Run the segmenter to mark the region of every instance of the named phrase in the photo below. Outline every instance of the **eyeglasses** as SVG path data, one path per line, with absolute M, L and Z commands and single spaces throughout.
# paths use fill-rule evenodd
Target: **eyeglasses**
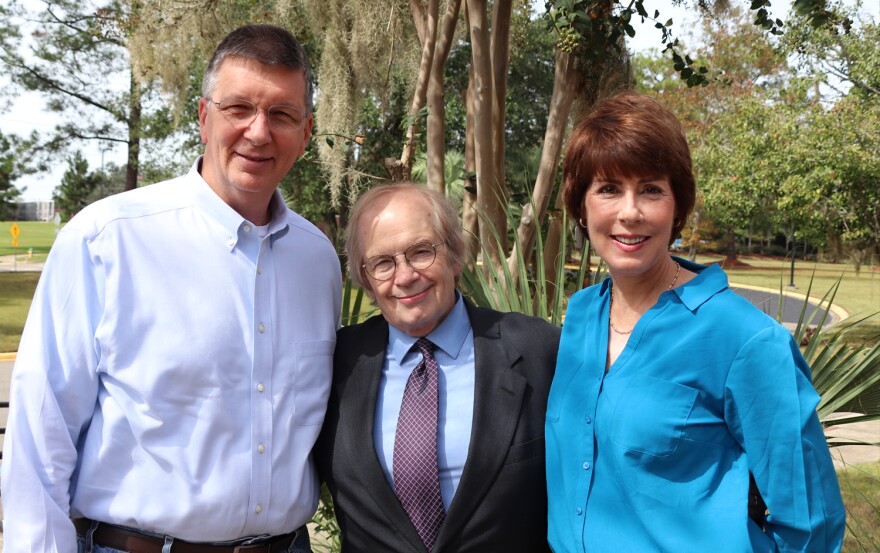
M 245 127 L 254 121 L 259 110 L 265 110 L 270 127 L 280 131 L 291 132 L 301 129 L 308 118 L 307 112 L 293 106 L 285 105 L 275 105 L 265 108 L 258 106 L 251 101 L 239 98 L 224 98 L 217 102 L 210 98 L 205 99 L 217 106 L 218 111 L 235 127 Z
M 361 266 L 366 273 L 375 280 L 382 281 L 388 280 L 393 277 L 397 269 L 397 256 L 402 254 L 407 263 L 414 269 L 419 270 L 426 269 L 432 265 L 436 258 L 436 247 L 443 245 L 445 241 L 433 244 L 426 242 L 415 243 L 404 251 L 389 255 L 380 255 L 371 257 Z

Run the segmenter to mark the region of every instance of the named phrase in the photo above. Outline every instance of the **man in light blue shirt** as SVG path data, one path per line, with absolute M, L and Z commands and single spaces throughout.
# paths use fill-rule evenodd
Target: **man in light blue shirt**
M 443 196 L 416 185 L 400 184 L 369 190 L 353 207 L 347 232 L 346 248 L 352 279 L 366 290 L 383 315 L 339 331 L 334 363 L 334 379 L 327 416 L 316 450 L 319 469 L 332 494 L 345 553 L 390 552 L 549 552 L 546 539 L 547 499 L 545 490 L 543 420 L 558 345 L 559 329 L 540 319 L 474 307 L 456 289 L 465 250 L 457 214 Z M 436 381 L 421 378 L 432 362 L 436 368 Z M 431 396 L 430 408 L 411 398 Z M 418 441 L 428 431 L 431 439 Z
M 317 228 L 286 207 L 276 187 L 308 143 L 312 126 L 310 72 L 302 46 L 285 29 L 264 25 L 238 28 L 221 42 L 207 69 L 198 113 L 205 151 L 185 176 L 102 200 L 84 209 L 61 231 L 49 257 L 29 314 L 13 374 L 10 412 L 2 468 L 5 552 L 111 551 L 231 553 L 236 546 L 249 545 L 248 552 L 308 551 L 308 536 L 303 527 L 317 508 L 318 485 L 310 454 L 324 418 L 340 304 L 341 273 L 333 246 Z

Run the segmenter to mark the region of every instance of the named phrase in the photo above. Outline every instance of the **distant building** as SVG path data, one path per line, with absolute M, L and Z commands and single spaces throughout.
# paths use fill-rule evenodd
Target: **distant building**
M 25 221 L 52 221 L 55 214 L 55 210 L 54 201 L 51 200 L 47 201 L 21 202 L 17 204 L 16 216 L 16 220 Z

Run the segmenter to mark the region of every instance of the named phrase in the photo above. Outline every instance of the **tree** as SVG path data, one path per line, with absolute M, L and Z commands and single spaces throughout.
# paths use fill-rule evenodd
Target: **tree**
M 880 24 L 854 10 L 842 8 L 832 18 L 833 24 L 811 32 L 808 25 L 797 19 L 782 46 L 798 60 L 798 68 L 812 81 L 812 129 L 798 135 L 798 140 L 792 146 L 793 154 L 803 161 L 803 170 L 786 185 L 789 197 L 809 207 L 804 215 L 825 231 L 825 243 L 834 259 L 846 254 L 858 269 L 872 255 L 880 255 L 880 161 L 880 139 L 876 133 L 880 123 L 880 58 L 876 46 L 880 38 Z
M 139 82 L 131 68 L 127 41 L 131 26 L 137 21 L 138 4 L 123 0 L 115 0 L 98 7 L 70 0 L 44 0 L 42 9 L 33 14 L 13 0 L 0 9 L 3 30 L 0 34 L 0 60 L 17 88 L 39 92 L 46 100 L 48 109 L 59 113 L 63 119 L 52 134 L 31 150 L 32 155 L 56 157 L 58 153 L 87 141 L 101 141 L 106 144 L 123 144 L 127 149 L 126 190 L 137 186 L 143 138 L 166 138 L 172 131 L 170 114 L 158 98 L 153 82 Z M 20 27 L 35 29 L 27 40 L 21 34 Z
M 8 220 L 13 219 L 16 213 L 16 201 L 22 192 L 13 183 L 23 175 L 33 171 L 21 162 L 23 149 L 27 148 L 27 141 L 23 141 L 14 135 L 5 135 L 0 131 L 0 220 Z
M 89 203 L 89 199 L 101 182 L 101 175 L 97 173 L 88 171 L 88 162 L 78 150 L 67 158 L 68 167 L 63 176 L 61 182 L 53 195 L 55 206 L 62 214 L 62 220 L 68 221 Z
M 847 256 L 858 270 L 871 256 L 880 253 L 880 145 L 877 130 L 880 126 L 880 98 L 866 98 L 854 88 L 852 93 L 828 106 L 813 100 L 809 110 L 803 109 L 799 118 L 803 119 L 803 113 L 809 113 L 809 125 L 802 125 L 789 144 L 790 159 L 797 160 L 796 166 L 781 183 L 784 201 L 798 211 L 798 220 L 812 231 L 814 242 L 823 243 L 831 250 L 832 256 Z
M 880 40 L 880 26 L 866 16 L 858 13 L 854 8 L 840 7 L 831 20 L 831 24 L 816 29 L 802 18 L 794 18 L 789 32 L 785 35 L 782 45 L 797 61 L 797 66 L 800 72 L 822 83 L 826 90 L 838 96 L 848 95 L 851 87 L 854 94 L 880 97 L 880 58 L 876 46 Z

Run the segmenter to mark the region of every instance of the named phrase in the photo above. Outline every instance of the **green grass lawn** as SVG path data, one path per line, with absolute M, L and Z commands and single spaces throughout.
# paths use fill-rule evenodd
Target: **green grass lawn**
M 56 232 L 56 226 L 50 222 L 25 221 L 15 222 L 19 226 L 20 234 L 18 238 L 19 245 L 16 249 L 11 246 L 12 236 L 9 230 L 14 222 L 8 221 L 0 222 L 0 256 L 11 255 L 26 255 L 31 248 L 33 259 L 40 261 L 44 260 L 55 238 Z
M 849 553 L 876 552 L 880 550 L 880 463 L 861 464 L 838 471 L 838 478 L 848 515 L 847 520 L 848 529 L 842 552 Z
M 0 322 L 0 352 L 13 352 L 17 350 L 26 317 L 40 274 L 33 272 L 10 272 L 8 273 L 0 273 Z

